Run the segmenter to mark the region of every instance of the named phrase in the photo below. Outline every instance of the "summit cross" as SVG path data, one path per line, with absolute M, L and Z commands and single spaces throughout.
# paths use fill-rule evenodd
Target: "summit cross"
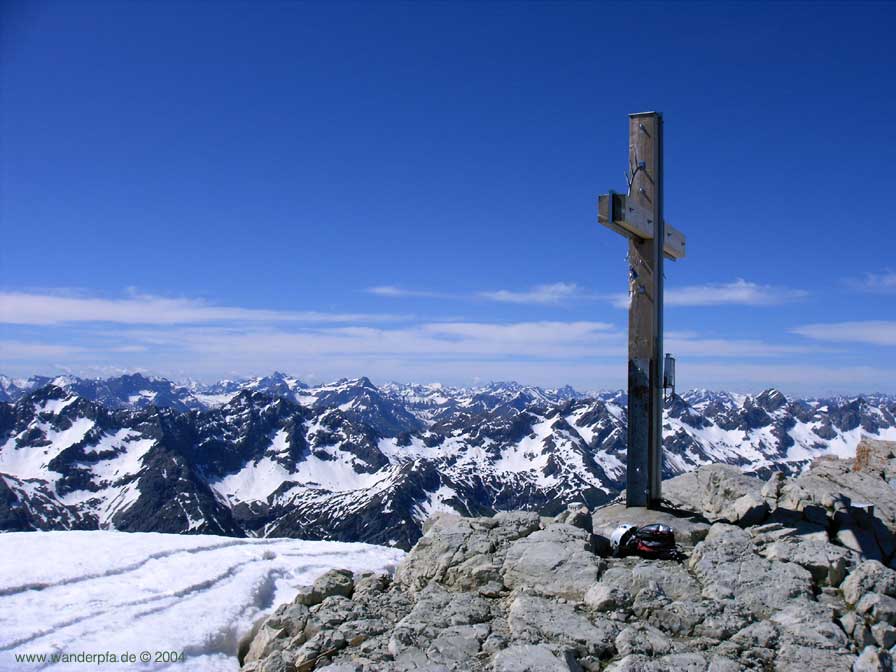
M 626 194 L 611 192 L 598 198 L 598 222 L 629 239 L 629 253 L 628 417 L 626 495 L 626 505 L 657 508 L 661 504 L 663 391 L 669 387 L 674 388 L 674 360 L 669 355 L 663 356 L 663 312 L 664 258 L 675 260 L 685 257 L 685 236 L 665 222 L 663 215 L 663 117 L 658 111 L 629 114 L 629 168 L 626 174 L 628 184 Z

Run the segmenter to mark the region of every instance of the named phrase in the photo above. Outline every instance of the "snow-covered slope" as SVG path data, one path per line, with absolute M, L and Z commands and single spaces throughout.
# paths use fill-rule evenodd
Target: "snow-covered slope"
M 378 387 L 365 377 L 312 387 L 282 373 L 246 381 L 225 381 L 202 389 L 153 379 L 157 389 L 182 389 L 171 404 L 140 401 L 125 407 L 117 396 L 109 404 L 75 390 L 129 390 L 122 381 L 53 380 L 0 405 L 0 529 L 108 529 L 244 536 L 282 536 L 368 542 L 409 548 L 419 536 L 424 519 L 434 511 L 451 510 L 475 516 L 510 509 L 530 509 L 550 515 L 574 500 L 597 505 L 616 495 L 625 477 L 626 400 L 623 392 L 582 394 L 568 388 L 549 390 L 509 383 L 495 383 L 472 389 L 394 383 Z M 666 477 L 712 462 L 735 464 L 747 471 L 797 471 L 821 454 L 850 455 L 863 434 L 896 441 L 896 399 L 880 396 L 793 401 L 775 389 L 753 396 L 695 390 L 666 400 L 664 430 Z M 201 396 L 226 400 L 209 407 L 198 401 Z M 149 383 L 129 378 L 137 388 Z
M 294 597 L 299 586 L 309 584 L 331 567 L 358 571 L 389 571 L 402 558 L 402 551 L 363 544 L 280 539 L 252 540 L 222 537 L 92 531 L 70 532 L 11 533 L 0 535 L 0 670 L 158 670 L 223 672 L 238 669 L 236 656 L 238 643 L 260 616 Z M 17 660 L 16 655 L 110 652 L 118 656 L 123 652 L 183 652 L 183 660 L 169 664 L 124 664 L 29 663 Z

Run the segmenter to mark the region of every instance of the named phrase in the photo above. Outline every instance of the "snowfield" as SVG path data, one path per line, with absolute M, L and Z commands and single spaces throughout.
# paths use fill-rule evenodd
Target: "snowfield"
M 259 617 L 294 597 L 299 586 L 309 584 L 328 569 L 391 571 L 404 555 L 400 550 L 364 544 L 284 539 L 242 539 L 212 536 L 102 531 L 0 533 L 0 670 L 133 670 L 211 672 L 239 670 L 236 655 L 238 643 Z M 169 651 L 184 652 L 184 662 L 140 664 L 20 662 L 15 654 L 139 653 Z

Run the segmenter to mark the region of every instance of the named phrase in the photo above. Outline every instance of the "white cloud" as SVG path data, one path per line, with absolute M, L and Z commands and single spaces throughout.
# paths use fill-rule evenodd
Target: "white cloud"
M 323 380 L 363 374 L 381 379 L 468 382 L 476 378 L 488 379 L 511 378 L 550 386 L 568 383 L 589 388 L 625 386 L 626 325 L 595 321 L 470 322 L 462 319 L 388 322 L 401 316 L 267 310 L 211 305 L 198 300 L 165 298 L 132 294 L 118 300 L 34 290 L 27 292 L 0 292 L 0 323 L 5 323 L 0 349 L 2 367 L 26 374 L 65 368 L 82 373 L 88 370 L 142 369 L 167 374 L 215 377 L 222 375 L 252 375 L 269 370 L 313 371 Z M 742 384 L 775 385 L 806 390 L 809 385 L 843 389 L 848 383 L 865 390 L 894 388 L 870 367 L 836 368 L 794 361 L 795 356 L 830 351 L 833 345 L 772 343 L 756 339 L 705 338 L 693 330 L 666 334 L 666 350 L 680 357 L 680 380 L 695 385 L 742 389 Z M 804 325 L 793 332 L 821 341 L 896 345 L 896 321 Z M 553 303 L 565 297 L 592 297 L 573 284 L 559 283 L 520 293 L 499 293 L 503 300 Z M 729 285 L 747 292 L 729 300 L 757 300 L 748 293 L 758 286 L 742 281 Z
M 74 356 L 84 352 L 84 348 L 62 344 L 51 344 L 11 340 L 1 340 L 0 345 L 0 361 L 27 360 L 38 360 L 46 357 L 53 358 Z
M 896 345 L 896 321 L 853 321 L 849 322 L 808 324 L 790 330 L 794 333 L 817 340 L 835 342 L 847 342 L 889 346 Z
M 285 311 L 219 306 L 212 305 L 200 300 L 181 298 L 172 299 L 147 295 L 132 295 L 122 299 L 111 299 L 44 293 L 0 292 L 0 323 L 26 325 L 46 325 L 82 322 L 107 322 L 125 324 L 153 324 L 162 325 L 222 322 L 297 322 L 320 323 L 389 321 L 402 318 L 394 315 L 352 314 L 327 313 L 314 311 Z
M 626 384 L 626 366 L 624 354 L 599 361 L 557 361 L 553 360 L 431 357 L 408 358 L 400 355 L 360 353 L 330 354 L 322 358 L 306 358 L 294 353 L 283 354 L 278 352 L 232 353 L 234 358 L 205 357 L 197 358 L 191 350 L 145 366 L 134 362 L 124 367 L 111 364 L 97 364 L 93 359 L 73 366 L 69 358 L 65 367 L 51 363 L 37 368 L 31 363 L 15 366 L 11 373 L 18 375 L 64 371 L 80 375 L 108 376 L 138 370 L 175 378 L 200 378 L 205 380 L 256 375 L 274 369 L 291 371 L 308 380 L 312 370 L 319 381 L 329 381 L 345 376 L 367 375 L 377 383 L 395 380 L 410 382 L 441 382 L 447 384 L 470 384 L 477 380 L 511 380 L 550 387 L 568 383 L 582 390 L 624 388 Z M 876 391 L 895 392 L 896 369 L 867 366 L 831 366 L 807 363 L 720 361 L 694 360 L 684 356 L 678 360 L 678 389 L 701 387 L 753 393 L 774 385 L 788 394 L 821 395 L 831 393 L 855 394 Z
M 611 323 L 579 321 L 581 322 L 532 322 L 505 324 L 459 322 L 426 324 L 421 327 L 423 332 L 438 339 L 490 343 L 510 352 L 519 347 L 545 347 L 541 354 L 555 356 L 562 355 L 564 351 L 559 349 L 591 344 L 622 343 L 623 334 L 615 329 Z
M 717 338 L 713 339 L 699 338 L 694 335 L 680 336 L 667 336 L 664 340 L 664 350 L 676 355 L 704 358 L 709 357 L 729 357 L 736 358 L 775 357 L 824 351 L 817 347 L 800 345 L 774 344 L 759 340 L 743 339 L 727 339 Z
M 665 304 L 669 306 L 693 306 L 738 305 L 763 306 L 777 305 L 805 298 L 809 293 L 803 290 L 761 285 L 740 279 L 730 283 L 698 285 L 671 289 L 666 292 Z
M 810 363 L 792 364 L 779 363 L 767 364 L 732 362 L 707 363 L 697 362 L 681 362 L 676 373 L 680 388 L 705 387 L 740 392 L 750 392 L 774 386 L 789 394 L 807 394 L 820 396 L 833 393 L 852 394 L 866 393 L 878 391 L 895 392 L 896 369 L 871 366 L 830 366 Z
M 759 284 L 742 279 L 738 279 L 733 282 L 675 287 L 666 287 L 664 295 L 664 304 L 668 307 L 695 307 L 729 305 L 766 306 L 778 305 L 799 300 L 808 296 L 808 291 Z M 618 308 L 629 308 L 629 298 L 628 294 L 617 294 L 610 297 L 613 305 Z
M 489 300 L 501 302 L 523 304 L 555 304 L 563 301 L 582 296 L 584 291 L 576 284 L 559 282 L 551 284 L 538 285 L 527 291 L 519 292 L 504 290 L 478 292 L 477 297 Z
M 398 298 L 456 298 L 455 295 L 424 290 L 415 290 L 397 287 L 390 285 L 368 287 L 365 291 L 368 293 L 383 297 Z
M 855 289 L 875 293 L 896 293 L 896 272 L 888 270 L 882 273 L 866 273 L 862 279 L 858 280 L 849 280 L 848 284 Z
M 175 347 L 186 348 L 207 357 L 228 358 L 258 355 L 307 358 L 346 355 L 394 357 L 405 360 L 420 358 L 445 358 L 464 359 L 528 357 L 555 359 L 567 359 L 588 356 L 624 356 L 626 345 L 624 334 L 606 322 L 527 322 L 503 324 L 463 322 L 446 322 L 387 329 L 369 326 L 324 327 L 293 330 L 269 329 L 190 328 L 130 331 L 121 334 L 126 339 L 165 348 Z
M 585 298 L 589 296 L 583 289 L 574 283 L 557 282 L 557 283 L 537 285 L 526 291 L 498 290 L 477 292 L 470 294 L 456 294 L 404 288 L 390 285 L 375 286 L 367 288 L 365 292 L 379 296 L 393 298 L 426 298 L 449 299 L 475 299 L 518 304 L 540 304 L 544 305 L 555 304 L 575 298 Z
M 260 371 L 269 368 L 300 368 L 304 370 L 331 370 L 335 361 L 390 361 L 395 363 L 391 378 L 406 379 L 404 371 L 423 362 L 452 361 L 458 371 L 474 376 L 486 362 L 523 361 L 563 364 L 586 363 L 602 358 L 625 362 L 627 353 L 627 339 L 624 331 L 607 322 L 543 322 L 506 323 L 462 322 L 433 322 L 390 328 L 365 325 L 309 327 L 290 329 L 261 325 L 254 327 L 198 326 L 162 327 L 98 332 L 91 349 L 80 361 L 112 359 L 111 363 L 127 362 L 153 368 L 159 362 L 188 369 L 192 366 L 208 366 L 220 371 L 239 369 Z M 818 351 L 817 347 L 778 345 L 756 340 L 703 339 L 690 332 L 681 332 L 666 339 L 666 349 L 679 356 L 694 359 L 719 358 L 740 359 L 773 358 Z M 368 370 L 368 365 L 358 364 L 357 368 L 333 373 L 340 375 L 354 375 Z M 117 348 L 103 346 L 114 334 Z

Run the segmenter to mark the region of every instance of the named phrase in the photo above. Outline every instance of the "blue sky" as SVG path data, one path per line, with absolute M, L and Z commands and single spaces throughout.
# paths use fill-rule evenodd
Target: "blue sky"
M 625 241 L 596 224 L 595 196 L 624 185 L 628 113 L 658 108 L 666 120 L 666 218 L 688 236 L 688 259 L 667 266 L 667 349 L 678 356 L 678 384 L 751 391 L 774 385 L 793 393 L 896 391 L 896 232 L 893 213 L 896 4 L 675 3 L 646 5 L 637 12 L 644 29 L 634 33 L 633 7 L 625 4 L 402 3 L 4 2 L 0 40 L 0 372 L 107 375 L 124 369 L 203 379 L 285 370 L 313 381 L 361 375 L 384 380 L 466 383 L 497 379 L 592 389 L 625 386 L 626 311 L 618 305 L 626 287 Z

